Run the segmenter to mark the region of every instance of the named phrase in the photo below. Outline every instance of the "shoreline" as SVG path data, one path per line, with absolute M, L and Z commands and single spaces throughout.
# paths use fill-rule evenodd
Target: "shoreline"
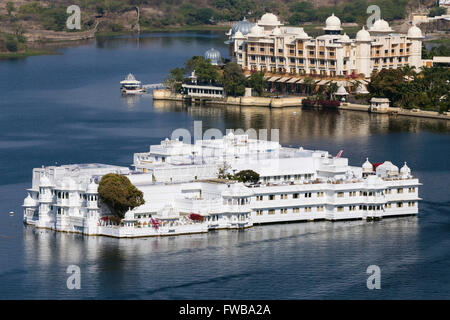
M 169 91 L 163 89 L 153 90 L 153 100 L 168 101 L 177 101 L 181 102 L 188 101 L 194 104 L 233 106 L 246 107 L 244 106 L 273 108 L 296 107 L 302 108 L 302 101 L 305 97 L 296 96 L 280 98 L 258 97 L 227 97 L 226 99 L 198 98 L 193 98 L 180 94 L 173 94 Z M 439 114 L 438 112 L 434 111 L 419 110 L 419 109 L 412 110 L 397 108 L 391 108 L 381 111 L 372 111 L 369 105 L 346 103 L 342 103 L 336 110 L 345 110 L 363 112 L 382 114 L 386 114 L 392 116 L 407 116 L 424 118 L 442 120 L 450 120 L 450 115 Z

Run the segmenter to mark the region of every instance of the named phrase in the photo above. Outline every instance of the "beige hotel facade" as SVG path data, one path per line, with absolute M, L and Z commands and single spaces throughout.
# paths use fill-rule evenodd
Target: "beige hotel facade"
M 355 39 L 351 39 L 347 34 L 342 34 L 341 20 L 333 14 L 325 21 L 324 34 L 315 38 L 309 37 L 302 27 L 292 27 L 284 26 L 274 14 L 266 13 L 255 25 L 245 19 L 234 26 L 227 34 L 231 59 L 247 71 L 264 71 L 269 73 L 297 75 L 318 75 L 327 77 L 348 76 L 367 78 L 373 73 L 385 69 L 395 69 L 408 65 L 418 69 L 422 67 L 422 59 L 421 55 L 423 34 L 416 25 L 411 26 L 406 34 L 398 34 L 390 27 L 388 22 L 382 19 L 378 20 L 368 29 L 364 27 L 358 32 Z

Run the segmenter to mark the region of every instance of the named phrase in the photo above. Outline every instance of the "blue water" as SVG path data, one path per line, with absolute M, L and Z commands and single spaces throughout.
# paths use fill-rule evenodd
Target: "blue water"
M 213 47 L 227 54 L 222 35 L 214 33 L 173 33 L 145 35 L 139 40 L 127 37 L 91 41 L 59 48 L 60 55 L 31 57 L 23 60 L 0 61 L 0 299 L 35 299 L 39 298 L 196 299 L 419 299 L 450 298 L 450 196 L 450 126 L 444 121 L 402 117 L 395 118 L 358 112 L 322 112 L 292 108 L 280 110 L 231 107 L 187 107 L 171 102 L 153 103 L 151 95 L 124 99 L 119 92 L 119 82 L 131 71 L 145 84 L 160 83 L 171 68 L 181 65 L 187 58 Z M 166 137 L 176 128 L 193 129 L 193 120 L 202 120 L 204 128 L 280 129 L 280 142 L 285 145 L 328 150 L 336 154 L 341 148 L 353 164 L 361 165 L 367 156 L 373 161 L 391 160 L 400 167 L 405 160 L 424 185 L 420 190 L 421 201 L 419 217 L 387 219 L 377 222 L 300 223 L 257 227 L 244 231 L 222 231 L 208 234 L 165 238 L 133 239 L 115 239 L 99 237 L 86 237 L 24 227 L 21 221 L 21 205 L 31 181 L 32 168 L 45 165 L 92 162 L 131 165 L 133 152 L 142 152 Z M 66 268 L 73 263 L 81 268 L 81 290 L 68 290 Z M 374 264 L 381 268 L 381 290 L 366 289 L 367 267 Z

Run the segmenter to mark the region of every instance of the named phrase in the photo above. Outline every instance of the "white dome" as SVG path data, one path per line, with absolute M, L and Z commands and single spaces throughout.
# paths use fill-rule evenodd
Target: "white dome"
M 129 212 L 126 212 L 124 216 L 124 220 L 135 220 L 134 215 L 135 214 L 131 211 L 127 211 Z
M 368 160 L 368 158 L 366 158 L 366 160 L 362 166 L 363 172 L 373 172 L 373 166 Z
M 88 185 L 86 193 L 93 194 L 99 193 L 98 192 L 98 185 L 93 181 Z
M 340 42 L 350 42 L 351 40 L 349 36 L 345 33 L 344 34 L 340 39 Z
M 276 27 L 272 32 L 273 35 L 277 36 L 281 35 L 281 29 L 278 27 Z
M 245 187 L 243 183 L 235 183 L 230 185 L 229 185 L 227 189 L 226 190 L 222 192 L 222 196 L 227 197 L 249 197 L 253 195 L 253 193 L 249 188 Z
M 371 37 L 369 32 L 363 27 L 364 28 L 357 32 L 356 39 L 357 41 L 362 42 L 371 41 Z
M 46 175 L 45 175 L 40 178 L 40 186 L 43 187 L 52 187 L 53 185 L 50 180 Z
M 385 161 L 383 164 L 379 165 L 376 169 L 376 173 L 379 175 L 385 176 L 386 175 L 396 175 L 400 172 L 399 171 L 398 167 L 392 164 L 393 163 L 389 161 Z
M 211 64 L 216 65 L 220 63 L 221 61 L 221 53 L 217 50 L 213 48 L 211 48 L 205 52 L 204 58 L 207 59 L 211 60 Z
M 277 16 L 271 13 L 265 13 L 258 22 L 258 25 L 265 26 L 280 26 L 281 24 Z
M 391 32 L 393 31 L 388 22 L 383 19 L 378 19 L 380 20 L 376 20 L 372 27 L 370 27 L 369 31 L 378 32 Z
M 423 38 L 423 37 L 421 29 L 414 25 L 410 28 L 409 29 L 407 35 L 410 38 Z
M 403 167 L 400 169 L 400 173 L 406 175 L 411 173 L 411 171 L 409 167 L 408 167 L 406 162 L 405 162 Z
M 251 30 L 251 32 L 247 35 L 252 36 L 260 37 L 258 36 L 264 36 L 264 28 L 261 27 L 257 25 L 255 25 Z
M 336 16 L 335 16 L 333 12 L 332 16 L 328 17 L 325 22 L 326 26 L 324 29 L 325 30 L 335 31 L 342 30 L 341 26 L 341 22 L 339 18 Z
M 28 195 L 24 200 L 23 206 L 26 207 L 33 207 L 37 205 L 36 199 L 35 201 L 32 197 L 31 197 L 29 193 L 28 194 Z
M 254 25 L 254 24 L 246 20 L 246 18 L 243 19 L 243 20 L 234 25 L 232 29 L 230 34 L 233 35 L 234 35 L 238 32 L 240 32 L 244 35 L 249 34 L 251 30 Z

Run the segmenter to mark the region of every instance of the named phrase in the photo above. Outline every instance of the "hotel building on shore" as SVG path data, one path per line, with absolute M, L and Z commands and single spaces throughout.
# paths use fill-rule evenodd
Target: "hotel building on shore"
M 378 20 L 367 30 L 364 26 L 356 35 L 356 39 L 351 39 L 346 33 L 342 34 L 341 20 L 333 14 L 326 20 L 323 35 L 313 38 L 308 35 L 302 27 L 285 27 L 273 13 L 265 13 L 255 25 L 245 19 L 234 26 L 227 34 L 231 59 L 247 71 L 265 71 L 269 73 L 299 75 L 316 75 L 332 77 L 339 76 L 357 76 L 361 78 L 369 78 L 373 72 L 378 72 L 384 69 L 395 69 L 408 65 L 417 69 L 421 68 L 423 63 L 421 55 L 423 34 L 416 25 L 411 26 L 406 34 L 397 33 L 390 27 L 388 22 L 382 19 Z

